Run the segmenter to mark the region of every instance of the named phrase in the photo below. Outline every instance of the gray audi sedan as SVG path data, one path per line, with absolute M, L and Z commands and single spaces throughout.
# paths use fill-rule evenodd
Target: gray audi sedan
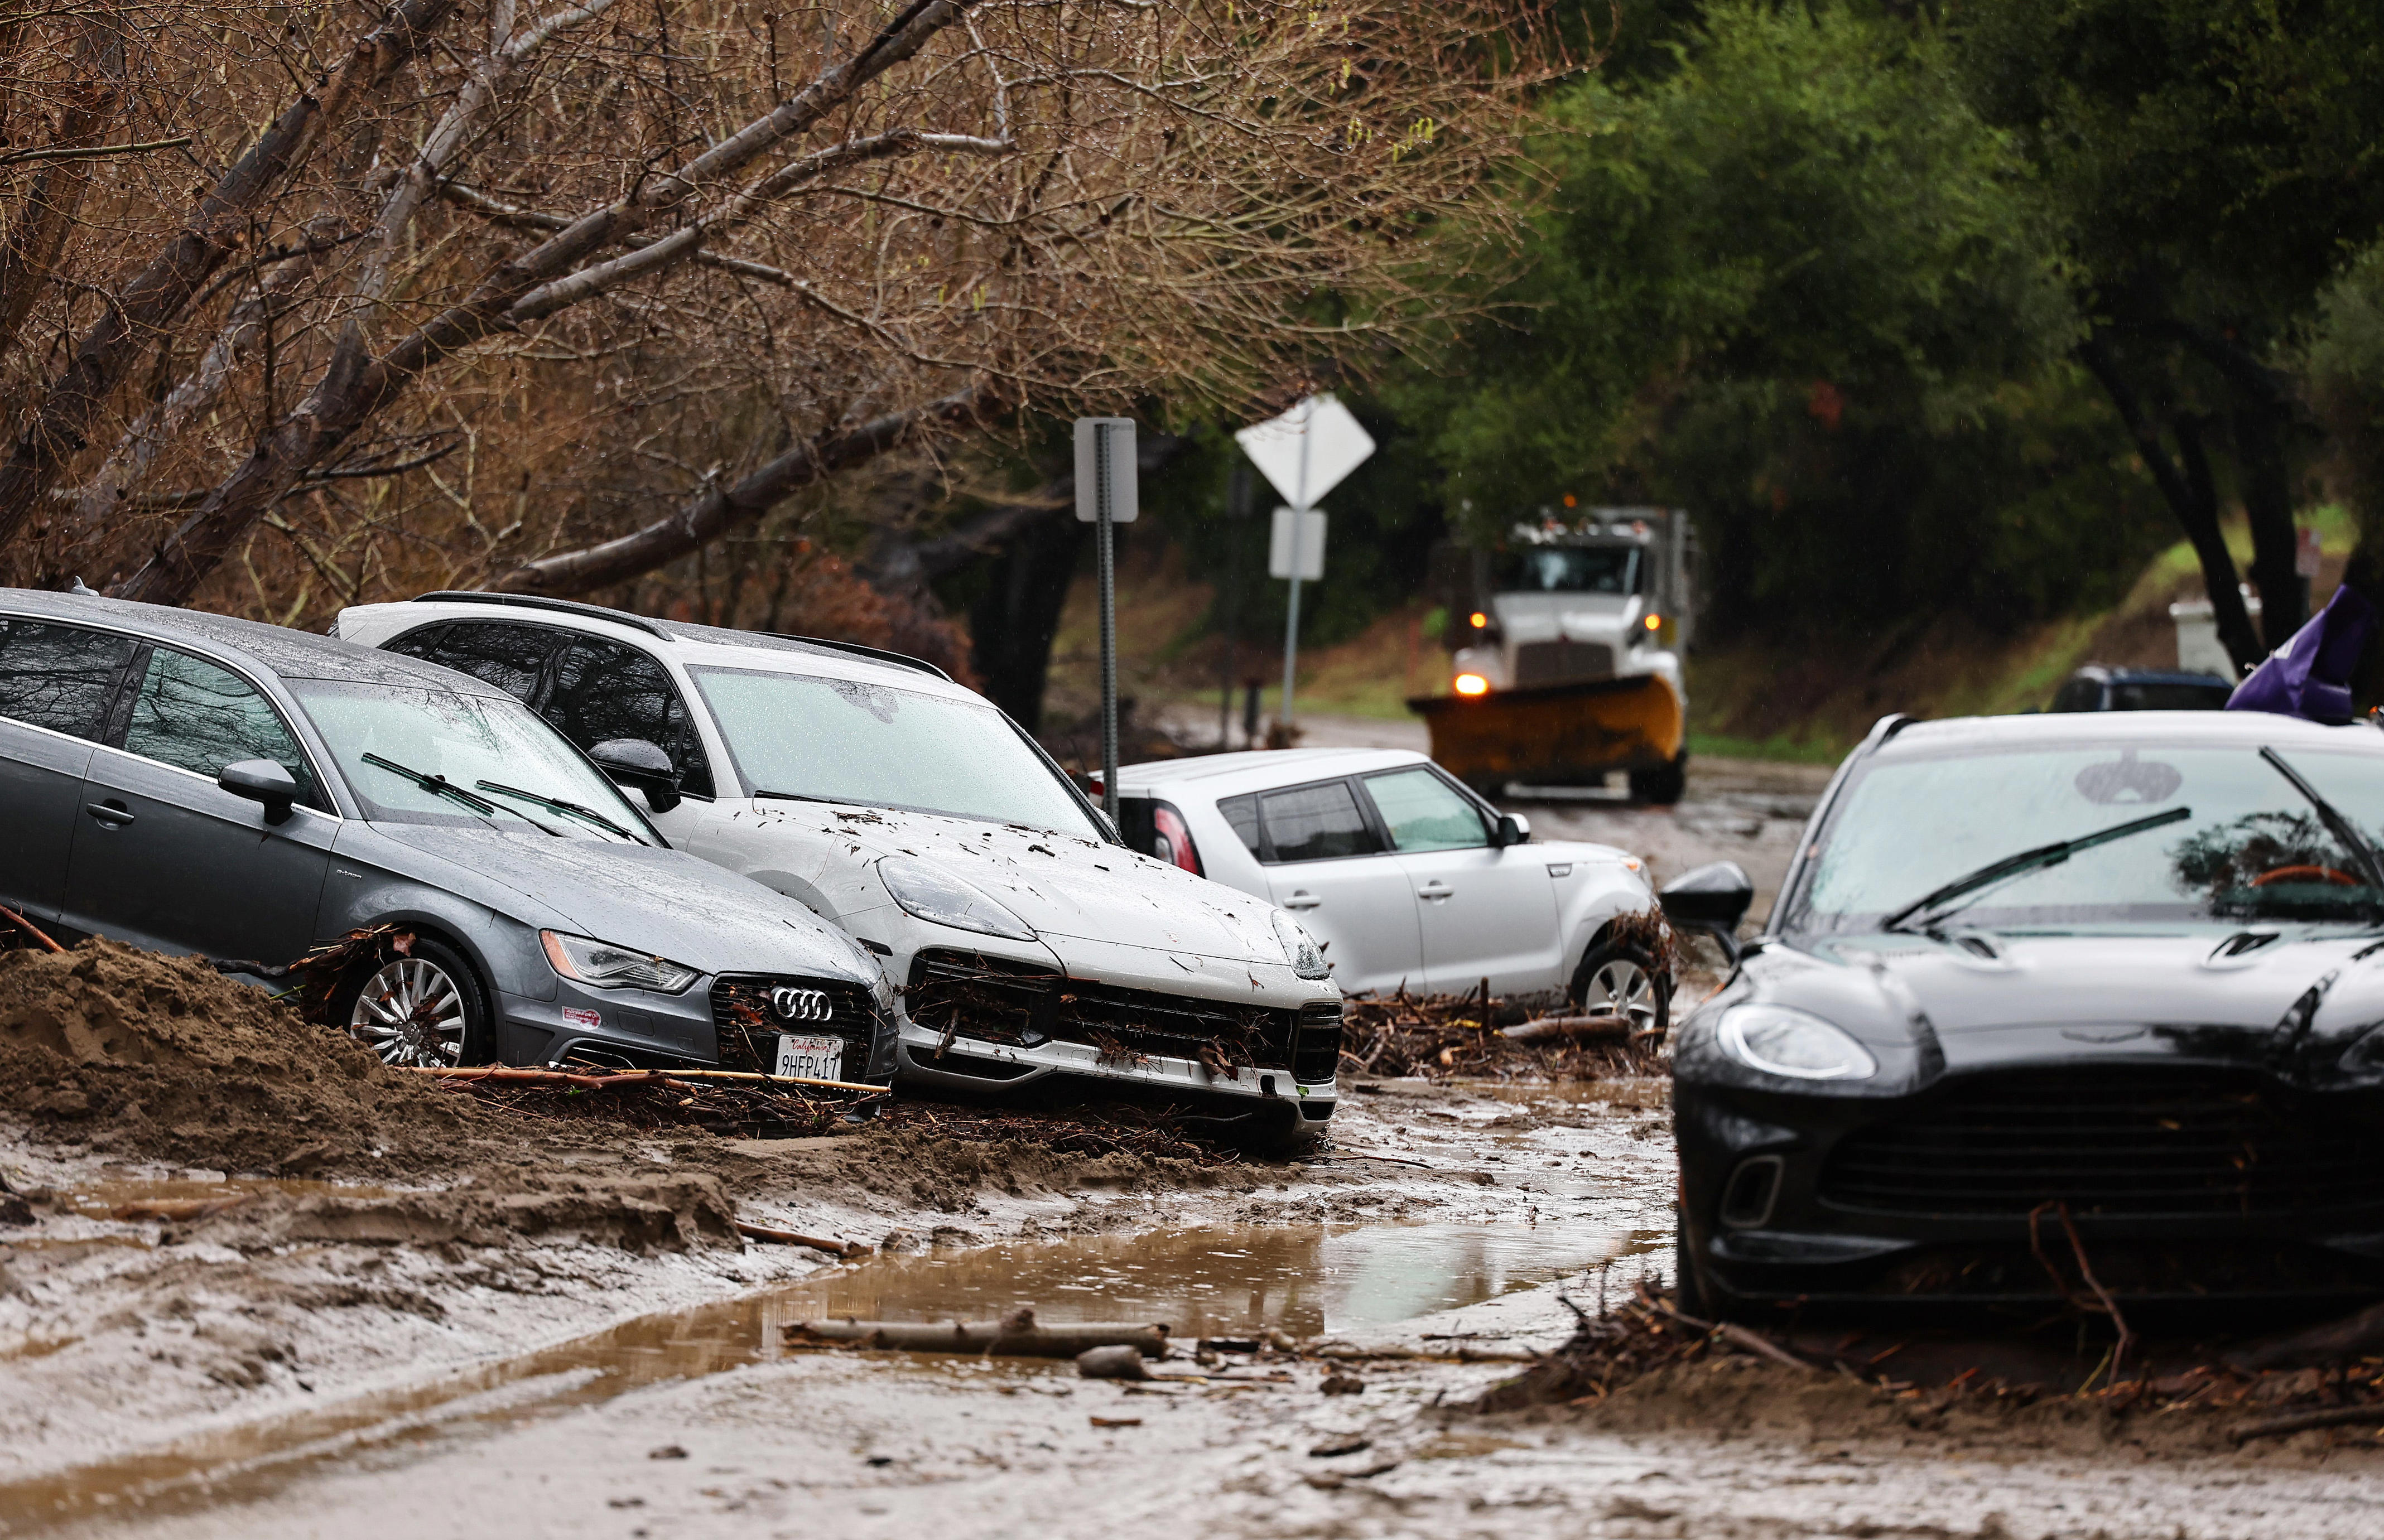
M 170 952 L 281 962 L 357 927 L 393 923 L 416 936 L 412 948 L 335 1000 L 336 1016 L 391 1063 L 579 1062 L 629 1066 L 722 1063 L 834 1079 L 884 1081 L 894 1070 L 890 992 L 876 959 L 793 900 L 670 846 L 594 762 L 500 689 L 431 664 L 277 627 L 95 597 L 0 589 L 0 900 L 65 942 L 97 935 Z M 646 745 L 599 745 L 635 761 Z

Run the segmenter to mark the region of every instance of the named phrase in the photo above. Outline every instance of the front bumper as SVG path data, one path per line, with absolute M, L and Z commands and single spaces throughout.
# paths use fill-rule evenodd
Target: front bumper
M 2020 1074 L 1955 1076 L 1902 1098 L 1804 1095 L 1676 1082 L 1674 1099 L 1684 1250 L 1716 1306 L 2021 1304 L 2052 1307 L 2090 1293 L 2078 1254 L 2121 1300 L 2203 1305 L 2226 1300 L 2367 1298 L 2384 1294 L 2384 1171 L 2373 1158 L 2374 1093 L 2307 1096 L 2235 1068 L 2160 1074 L 2069 1065 Z
M 500 993 L 498 1059 L 510 1064 L 554 1065 L 577 1061 L 658 1068 L 692 1064 L 767 1071 L 775 1063 L 773 1039 L 779 1031 L 838 1036 L 845 1039 L 844 1078 L 888 1083 L 898 1067 L 895 1025 L 871 990 L 846 981 L 742 975 L 708 975 L 676 996 L 634 990 L 595 990 L 558 977 L 554 998 L 540 1000 Z M 781 984 L 832 993 L 836 1007 L 827 1020 L 781 1023 L 772 1019 L 767 997 L 772 987 Z
M 899 1074 L 907 1083 L 955 1090 L 1021 1087 L 1062 1076 L 1142 1087 L 1168 1097 L 1223 1104 L 1242 1112 L 1273 1100 L 1299 1123 L 1321 1126 L 1335 1109 L 1342 1002 L 1307 990 L 1252 990 L 1248 1000 L 1225 1000 L 1156 987 L 1145 971 L 1085 969 L 1076 956 L 1066 973 L 1044 960 L 937 946 L 909 957 L 897 1012 Z

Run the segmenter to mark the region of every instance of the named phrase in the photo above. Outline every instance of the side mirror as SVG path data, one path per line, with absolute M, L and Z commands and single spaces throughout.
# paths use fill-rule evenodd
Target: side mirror
M 1657 896 L 1666 917 L 1678 929 L 1700 931 L 1713 937 L 1734 966 L 1742 951 L 1735 934 L 1754 898 L 1753 883 L 1742 867 L 1732 861 L 1720 861 L 1693 869 L 1664 886 Z
M 1530 826 L 1525 818 L 1516 814 L 1500 814 L 1496 822 L 1491 838 L 1493 848 L 1501 849 L 1526 842 L 1530 839 Z
M 299 787 L 286 767 L 270 760 L 253 759 L 231 763 L 220 772 L 217 782 L 219 789 L 232 795 L 262 804 L 267 824 L 277 826 L 290 818 Z
M 642 789 L 652 813 L 666 813 L 679 804 L 678 774 L 667 753 L 648 739 L 618 739 L 597 743 L 590 751 L 591 760 L 615 783 Z

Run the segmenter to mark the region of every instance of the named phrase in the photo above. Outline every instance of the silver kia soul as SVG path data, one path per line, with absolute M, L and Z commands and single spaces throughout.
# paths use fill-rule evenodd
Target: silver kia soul
M 1065 1076 L 1136 1085 L 1249 1120 L 1252 1132 L 1297 1138 L 1320 1135 L 1334 1107 L 1342 1005 L 1319 948 L 1287 912 L 1131 850 L 1043 751 L 992 704 L 928 664 L 867 648 L 709 627 L 564 602 L 478 593 L 438 593 L 341 612 L 336 633 L 471 674 L 516 695 L 648 799 L 653 821 L 677 844 L 801 901 L 884 959 L 897 988 L 900 1074 L 913 1082 L 985 1089 Z
M 506 692 L 443 668 L 277 627 L 93 597 L 0 590 L 0 900 L 66 941 L 99 935 L 166 951 L 278 964 L 356 927 L 392 923 L 415 934 L 412 948 L 334 1001 L 340 1019 L 391 1063 L 435 1066 L 485 1062 L 773 1067 L 788 1037 L 803 1045 L 797 1066 L 827 1078 L 888 1078 L 894 1070 L 889 989 L 876 959 L 794 901 L 674 849 L 590 760 Z

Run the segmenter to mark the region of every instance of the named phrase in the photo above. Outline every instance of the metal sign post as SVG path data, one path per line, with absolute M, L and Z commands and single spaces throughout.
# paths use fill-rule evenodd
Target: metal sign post
M 1270 564 L 1272 575 L 1289 578 L 1284 687 L 1276 721 L 1287 728 L 1293 722 L 1300 594 L 1303 578 L 1321 578 L 1322 529 L 1309 522 L 1322 516 L 1313 511 L 1315 503 L 1374 452 L 1375 443 L 1349 412 L 1329 394 L 1309 397 L 1277 418 L 1237 431 L 1236 441 L 1291 507 L 1278 514 L 1278 528 L 1289 514 L 1289 548 Z M 1305 550 L 1310 528 L 1314 527 L 1319 548 L 1312 558 Z
M 1118 820 L 1118 723 L 1114 589 L 1114 524 L 1135 521 L 1137 512 L 1135 423 L 1124 417 L 1077 418 L 1074 425 L 1074 453 L 1077 518 L 1096 524 L 1099 627 L 1103 774 L 1102 807 L 1114 827 Z

